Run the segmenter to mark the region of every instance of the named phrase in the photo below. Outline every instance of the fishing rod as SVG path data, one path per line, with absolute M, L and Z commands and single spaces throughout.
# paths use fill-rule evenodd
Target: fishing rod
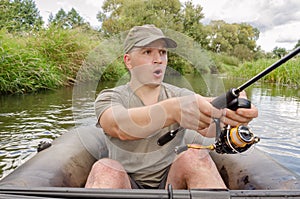
M 268 74 L 272 71 L 286 62 L 295 56 L 300 52 L 300 46 L 293 51 L 288 54 L 281 59 L 276 62 L 255 76 L 237 88 L 235 89 L 233 88 L 231 89 L 226 93 L 216 98 L 211 102 L 213 106 L 220 109 L 225 108 L 231 107 L 232 102 L 236 99 L 237 99 L 240 93 L 241 92 L 254 83 L 263 77 Z M 234 105 L 233 108 L 235 108 Z
M 232 129 L 229 125 L 225 126 L 223 130 L 220 129 L 220 121 L 216 118 L 212 118 L 216 124 L 216 141 L 214 145 L 208 146 L 203 146 L 203 148 L 208 148 L 212 150 L 216 149 L 215 150 L 219 153 L 235 153 L 242 152 L 250 148 L 250 146 L 259 141 L 259 138 L 254 136 L 248 127 L 244 126 L 239 126 Z M 294 50 L 249 80 L 240 86 L 236 88 L 232 88 L 222 95 L 214 99 L 211 103 L 213 106 L 219 109 L 227 108 L 235 111 L 239 108 L 250 108 L 252 103 L 248 100 L 243 98 L 238 98 L 240 93 L 248 87 L 263 77 L 295 56 L 300 52 L 300 46 Z M 175 137 L 177 133 L 182 131 L 185 129 L 182 127 L 177 128 L 177 129 L 170 131 L 158 139 L 157 144 L 160 146 L 162 146 L 170 141 Z M 188 148 L 192 148 L 196 145 L 187 145 L 178 149 L 174 150 L 178 153 L 182 152 Z M 201 146 L 196 146 L 196 148 L 202 148 Z

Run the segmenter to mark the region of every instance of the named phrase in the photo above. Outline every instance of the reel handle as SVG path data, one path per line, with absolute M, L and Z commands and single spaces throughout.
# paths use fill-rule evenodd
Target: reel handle
M 181 132 L 184 128 L 182 127 L 180 127 L 174 130 L 172 130 L 162 136 L 158 139 L 157 143 L 159 146 L 163 146 L 164 145 L 173 139 L 180 130 Z

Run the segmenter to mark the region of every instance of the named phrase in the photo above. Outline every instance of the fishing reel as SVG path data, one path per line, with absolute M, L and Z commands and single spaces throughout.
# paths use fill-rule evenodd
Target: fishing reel
M 254 144 L 258 142 L 259 142 L 260 138 L 255 136 L 254 135 L 248 126 L 243 125 L 239 125 L 235 127 L 231 127 L 230 125 L 226 125 L 221 131 L 221 128 L 220 119 L 214 117 L 214 121 L 216 125 L 216 138 L 214 146 L 217 153 L 226 154 L 232 154 L 245 152 L 247 150 Z M 239 108 L 251 108 L 251 103 L 249 100 L 241 98 L 234 98 L 236 99 L 232 100 L 230 104 L 227 104 L 227 107 L 232 110 L 236 110 Z M 234 93 L 234 90 L 230 91 Z
M 179 146 L 175 148 L 175 153 L 178 154 L 182 152 L 187 150 L 188 148 L 199 149 L 204 149 L 215 150 L 217 153 L 222 154 L 232 154 L 241 153 L 247 151 L 251 146 L 260 141 L 260 138 L 254 135 L 248 126 L 240 125 L 236 127 L 231 128 L 231 126 L 227 124 L 226 128 L 225 126 L 221 132 L 220 130 L 220 126 L 216 128 L 217 130 L 217 134 L 215 142 L 216 143 L 206 146 L 194 144 L 188 144 L 183 146 Z M 216 125 L 220 124 L 219 119 L 215 119 Z
M 214 144 L 214 148 L 217 153 L 224 154 L 230 154 L 241 153 L 246 151 L 254 144 L 260 141 L 260 138 L 255 136 L 254 135 L 248 126 L 240 125 L 236 127 L 231 128 L 231 127 L 232 126 L 228 125 L 220 132 L 220 134 L 216 139 L 215 143 Z
M 260 141 L 260 138 L 255 136 L 254 135 L 248 126 L 243 125 L 239 125 L 235 127 L 231 127 L 230 125 L 227 125 L 221 129 L 221 123 L 219 118 L 212 118 L 216 126 L 216 136 L 215 143 L 208 146 L 196 145 L 188 144 L 184 146 L 180 146 L 175 148 L 175 152 L 178 154 L 190 148 L 199 149 L 205 149 L 214 150 L 218 153 L 223 154 L 232 154 L 241 153 L 247 151 L 251 146 Z M 238 108 L 250 108 L 251 104 L 249 100 L 241 98 L 238 98 L 235 103 L 230 109 L 235 110 Z

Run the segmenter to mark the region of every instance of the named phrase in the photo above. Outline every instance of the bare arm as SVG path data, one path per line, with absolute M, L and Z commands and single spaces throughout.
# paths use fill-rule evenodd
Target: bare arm
M 158 130 L 162 128 L 170 125 L 176 122 L 174 114 L 178 110 L 176 110 L 171 107 L 175 107 L 176 100 L 175 98 L 160 102 L 156 104 L 147 106 L 128 109 L 126 109 L 121 105 L 108 108 L 102 115 L 99 120 L 100 125 L 101 125 L 105 132 L 113 137 L 117 137 L 123 140 L 132 140 L 144 138 L 150 135 Z
M 149 136 L 161 129 L 175 123 L 179 123 L 182 127 L 196 130 L 199 132 L 210 125 L 212 114 L 216 117 L 221 117 L 221 112 L 213 107 L 206 99 L 199 95 L 192 95 L 188 96 L 173 98 L 162 101 L 152 105 L 142 107 L 127 109 L 121 106 L 114 106 L 107 109 L 102 115 L 98 121 L 106 133 L 114 137 L 124 140 L 132 140 L 144 138 Z

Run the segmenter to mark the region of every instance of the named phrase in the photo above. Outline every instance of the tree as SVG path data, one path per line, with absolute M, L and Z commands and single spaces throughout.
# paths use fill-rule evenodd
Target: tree
M 23 31 L 38 30 L 42 27 L 43 23 L 42 17 L 41 17 L 34 1 L 32 0 L 0 0 L 0 29 L 5 28 L 10 32 L 17 31 Z
M 67 13 L 61 8 L 53 18 L 53 14 L 51 13 L 48 20 L 50 24 L 51 25 L 55 25 L 60 27 L 64 29 L 71 29 L 80 26 L 85 26 L 83 25 L 89 26 L 89 24 L 81 17 L 77 11 L 73 8 Z
M 255 28 L 250 25 L 245 23 L 240 23 L 242 24 L 237 24 L 238 26 L 238 36 L 239 44 L 242 44 L 248 47 L 249 50 L 254 51 L 255 51 L 257 47 L 256 42 L 258 40 L 260 32 L 257 28 Z
M 239 24 L 235 23 L 233 24 L 229 24 L 222 20 L 218 20 L 216 21 L 211 21 L 209 25 L 207 26 L 208 34 L 209 41 L 208 48 L 209 49 L 215 52 L 221 52 L 229 54 L 237 57 L 242 60 L 249 60 L 253 58 L 255 51 L 259 50 L 256 44 L 256 42 L 259 37 L 259 29 L 255 28 L 248 24 L 243 23 Z
M 205 27 L 200 21 L 204 18 L 204 14 L 202 12 L 203 8 L 199 5 L 194 6 L 192 2 L 193 1 L 188 1 L 184 4 L 182 12 L 181 10 L 183 21 L 183 32 L 194 39 L 194 40 L 202 45 L 202 47 L 207 48 L 209 41 L 207 38 L 208 37 L 208 33 Z
M 98 12 L 97 18 L 102 24 L 101 30 L 107 35 L 111 35 L 127 30 L 136 25 L 150 24 L 154 24 L 161 28 L 169 28 L 175 30 L 182 30 L 183 28 L 178 16 L 178 13 L 180 13 L 181 5 L 179 0 L 167 0 L 163 1 L 159 0 L 150 0 L 146 1 L 140 0 L 105 0 L 102 8 L 103 12 Z
M 233 49 L 233 45 L 237 43 L 238 43 L 237 34 L 237 27 L 233 25 L 225 23 L 223 20 L 219 20 L 215 21 L 211 21 L 209 25 L 208 24 L 210 42 L 209 43 L 209 49 L 215 52 L 229 52 Z
M 279 58 L 282 58 L 285 54 L 286 56 L 287 52 L 285 48 L 281 48 L 276 46 L 273 50 L 274 51 L 272 51 L 274 55 L 275 55 Z
M 186 2 L 182 5 L 179 0 L 150 0 L 146 1 L 140 0 L 105 0 L 102 8 L 102 12 L 97 13 L 97 19 L 101 22 L 102 26 L 100 30 L 107 36 L 119 33 L 127 30 L 136 25 L 153 24 L 163 29 L 171 29 L 185 34 L 191 37 L 205 48 L 208 44 L 209 40 L 207 38 L 208 32 L 201 22 L 204 16 L 202 12 L 203 8 L 199 5 L 193 5 L 191 0 Z
M 102 11 L 97 14 L 97 19 L 101 22 L 102 26 L 100 30 L 104 33 L 105 36 L 110 36 L 127 30 L 136 25 L 153 24 L 160 28 L 174 30 L 183 33 L 192 38 L 204 48 L 216 52 L 220 52 L 239 57 L 242 60 L 254 58 L 255 52 L 260 49 L 256 46 L 256 42 L 259 36 L 259 30 L 246 23 L 236 24 L 229 24 L 223 21 L 213 21 L 208 25 L 204 26 L 201 22 L 204 16 L 202 12 L 203 8 L 199 5 L 194 5 L 191 0 L 181 4 L 179 0 L 146 0 L 105 0 L 102 7 Z

